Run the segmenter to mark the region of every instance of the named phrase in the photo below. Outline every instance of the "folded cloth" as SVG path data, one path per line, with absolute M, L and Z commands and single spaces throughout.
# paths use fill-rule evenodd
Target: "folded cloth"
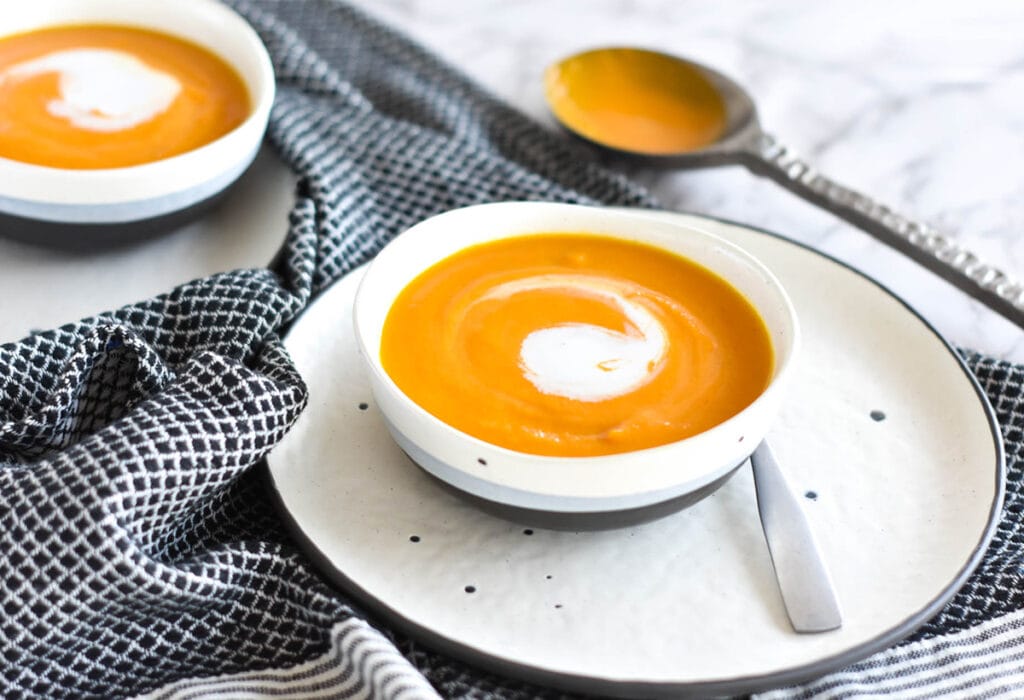
M 340 592 L 325 585 L 291 543 L 269 501 L 258 465 L 303 409 L 307 394 L 280 341 L 281 333 L 317 293 L 366 260 L 393 236 L 417 220 L 453 207 L 488 201 L 530 199 L 653 207 L 646 192 L 590 160 L 586 151 L 556 138 L 488 95 L 417 46 L 353 9 L 331 0 L 233 2 L 258 30 L 272 54 L 280 86 L 267 137 L 298 176 L 297 201 L 274 269 L 236 271 L 192 282 L 159 297 L 0 347 L 0 688 L 4 697 L 327 697 L 556 697 L 559 693 L 481 671 L 426 649 L 365 615 Z M 911 667 L 920 688 L 1024 645 L 1018 617 L 1024 605 L 1021 577 L 1022 368 L 970 353 L 966 359 L 996 407 L 1008 443 L 1009 492 L 1001 527 L 984 563 L 952 603 L 908 644 L 875 657 L 821 688 L 872 687 Z M 1024 681 L 1017 670 L 1004 665 L 992 684 Z M 970 653 L 948 653 L 962 641 Z M 815 694 L 816 686 L 790 692 Z

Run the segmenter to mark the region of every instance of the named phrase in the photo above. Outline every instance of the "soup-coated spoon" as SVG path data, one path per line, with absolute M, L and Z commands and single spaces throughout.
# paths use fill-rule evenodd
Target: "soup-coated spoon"
M 795 194 L 855 225 L 969 294 L 1020 327 L 1024 328 L 1024 285 L 925 224 L 904 217 L 883 204 L 827 178 L 762 129 L 752 98 L 741 86 L 723 74 L 695 62 L 657 52 L 630 48 L 605 48 L 575 54 L 549 67 L 545 76 L 546 98 L 557 120 L 578 137 L 618 154 L 665 167 L 689 168 L 741 164 L 756 174 L 768 177 Z

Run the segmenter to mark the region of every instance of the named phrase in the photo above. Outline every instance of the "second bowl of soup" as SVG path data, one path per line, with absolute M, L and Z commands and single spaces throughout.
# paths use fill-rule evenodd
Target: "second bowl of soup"
M 3 233 L 45 243 L 82 247 L 167 228 L 189 219 L 217 200 L 253 162 L 263 138 L 275 92 L 274 73 L 267 50 L 252 27 L 228 6 L 214 0 L 177 0 L 173 2 L 139 2 L 135 0 L 39 0 L 29 3 L 10 3 L 0 17 L 0 221 Z
M 762 440 L 780 405 L 799 337 L 796 313 L 774 275 L 744 250 L 702 231 L 632 213 L 564 204 L 513 202 L 468 207 L 432 217 L 403 233 L 381 252 L 363 277 L 355 302 L 356 335 L 369 372 L 375 399 L 395 440 L 424 470 L 461 492 L 504 509 L 580 516 L 648 512 L 689 503 L 722 483 Z

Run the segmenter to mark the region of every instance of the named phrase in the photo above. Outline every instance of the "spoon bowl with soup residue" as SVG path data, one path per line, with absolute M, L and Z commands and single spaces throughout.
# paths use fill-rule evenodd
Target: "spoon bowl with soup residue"
M 590 143 L 625 158 L 665 168 L 695 168 L 737 164 L 774 181 L 804 199 L 827 210 L 897 250 L 975 298 L 1020 327 L 1024 327 L 1024 284 L 960 246 L 956 241 L 822 175 L 762 128 L 750 93 L 726 75 L 694 61 L 646 49 L 615 47 L 589 50 L 568 57 L 548 67 L 544 76 L 545 97 L 555 118 L 571 132 Z
M 274 74 L 266 48 L 250 25 L 229 7 L 214 0 L 179 0 L 169 3 L 128 0 L 40 0 L 30 3 L 10 3 L 0 17 L 0 184 L 0 233 L 45 246 L 87 249 L 135 240 L 187 223 L 219 201 L 253 161 L 261 145 L 275 93 Z

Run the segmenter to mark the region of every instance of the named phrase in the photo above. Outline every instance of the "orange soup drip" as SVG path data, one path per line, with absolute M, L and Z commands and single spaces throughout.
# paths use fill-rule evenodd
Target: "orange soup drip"
M 251 109 L 248 91 L 240 76 L 219 57 L 195 44 L 161 33 L 137 28 L 109 25 L 71 25 L 32 31 L 0 39 L 0 157 L 45 166 L 73 169 L 115 168 L 147 163 L 184 153 L 210 143 L 245 121 Z
M 475 246 L 439 262 L 412 281 L 397 297 L 384 323 L 380 358 L 387 373 L 412 400 L 447 424 L 490 443 L 533 454 L 571 456 L 612 454 L 656 446 L 700 433 L 738 413 L 766 389 L 775 365 L 771 339 L 761 318 L 746 299 L 722 278 L 693 262 L 649 246 L 593 235 L 552 233 L 519 237 Z
M 654 52 L 635 49 L 601 49 L 573 56 L 549 68 L 545 76 L 546 95 L 553 112 L 568 128 L 584 137 L 607 146 L 643 153 L 665 155 L 691 151 L 715 142 L 724 132 L 726 125 L 726 106 L 718 91 L 700 70 L 686 63 Z

